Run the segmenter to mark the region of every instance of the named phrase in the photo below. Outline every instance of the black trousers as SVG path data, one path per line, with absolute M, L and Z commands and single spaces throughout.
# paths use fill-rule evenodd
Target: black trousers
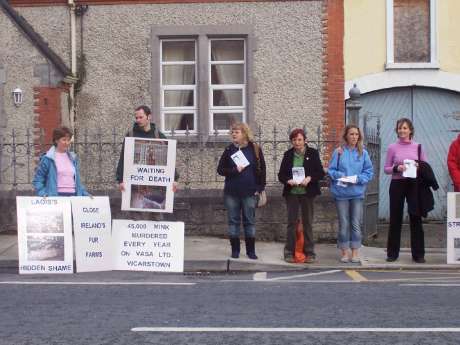
M 391 180 L 391 182 L 389 191 L 390 203 L 390 221 L 387 246 L 387 257 L 395 258 L 399 257 L 401 235 L 401 231 L 404 207 L 405 199 L 406 201 L 411 188 L 411 184 L 416 180 L 408 179 Z M 423 258 L 425 254 L 424 236 L 421 216 L 413 215 L 409 214 L 410 224 L 410 231 L 411 251 L 413 259 Z
M 306 195 L 298 194 L 289 194 L 285 196 L 287 208 L 288 222 L 287 227 L 286 242 L 284 250 L 284 254 L 285 258 L 294 256 L 296 241 L 296 225 L 300 209 L 302 217 L 304 241 L 304 254 L 308 256 L 315 256 L 312 224 L 313 220 L 313 214 L 314 210 L 313 203 L 314 197 L 307 197 Z

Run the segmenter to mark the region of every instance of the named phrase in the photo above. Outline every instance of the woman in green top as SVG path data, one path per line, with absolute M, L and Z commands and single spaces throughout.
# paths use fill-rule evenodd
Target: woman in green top
M 284 154 L 279 171 L 278 176 L 279 181 L 284 184 L 283 195 L 286 199 L 287 211 L 288 216 L 286 242 L 284 250 L 284 257 L 287 262 L 294 262 L 294 257 L 296 238 L 295 226 L 298 218 L 299 207 L 301 211 L 304 237 L 304 253 L 306 256 L 305 262 L 310 263 L 314 262 L 316 258 L 314 247 L 312 224 L 313 216 L 313 201 L 316 196 L 321 194 L 319 185 L 319 181 L 324 177 L 325 173 L 317 150 L 308 146 L 305 133 L 302 129 L 294 129 L 289 136 L 292 145 L 291 149 L 287 150 Z

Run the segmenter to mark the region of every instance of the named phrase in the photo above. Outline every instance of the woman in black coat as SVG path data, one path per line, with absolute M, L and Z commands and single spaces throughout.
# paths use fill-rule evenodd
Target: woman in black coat
M 218 174 L 225 177 L 224 196 L 224 201 L 228 217 L 228 233 L 232 251 L 231 258 L 238 258 L 240 253 L 240 227 L 242 221 L 245 235 L 246 253 L 250 259 L 258 259 L 255 250 L 255 210 L 257 202 L 258 194 L 265 189 L 266 179 L 266 168 L 263 154 L 261 149 L 257 144 L 253 142 L 253 136 L 248 126 L 243 123 L 236 123 L 232 125 L 231 131 L 232 143 L 226 147 L 220 159 L 217 170 Z M 238 158 L 233 155 L 242 155 Z M 241 157 L 247 159 L 246 163 Z
M 308 146 L 306 140 L 306 135 L 302 129 L 294 129 L 291 133 L 289 137 L 293 147 L 285 152 L 281 164 L 278 175 L 279 181 L 284 184 L 283 195 L 286 200 L 288 218 L 287 227 L 286 243 L 284 250 L 284 257 L 287 262 L 294 263 L 294 258 L 296 239 L 296 233 L 295 228 L 298 217 L 298 212 L 300 207 L 302 217 L 304 240 L 304 252 L 306 256 L 305 263 L 311 263 L 315 261 L 316 255 L 314 249 L 314 244 L 312 227 L 313 213 L 313 202 L 315 197 L 320 194 L 319 182 L 325 175 L 325 173 L 317 150 Z M 295 173 L 296 177 L 293 179 L 293 167 Z

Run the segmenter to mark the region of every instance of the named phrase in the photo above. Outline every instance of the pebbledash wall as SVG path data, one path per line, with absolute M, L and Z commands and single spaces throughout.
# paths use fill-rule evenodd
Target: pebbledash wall
M 80 55 L 81 39 L 83 44 L 85 78 L 76 97 L 76 129 L 118 126 L 122 131 L 132 125 L 133 109 L 140 104 L 151 104 L 156 99 L 151 82 L 155 77 L 152 67 L 152 27 L 243 26 L 249 28 L 253 35 L 251 99 L 253 103 L 252 125 L 260 125 L 265 133 L 277 125 L 281 139 L 289 127 L 307 125 L 307 131 L 312 136 L 322 124 L 324 139 L 334 140 L 344 124 L 343 103 L 343 0 L 306 0 L 302 1 L 271 1 L 164 3 L 152 1 L 138 1 L 133 4 L 123 1 L 111 5 L 109 1 L 78 1 L 90 5 L 82 20 L 77 17 L 77 55 Z M 43 128 L 50 130 L 52 126 L 37 120 L 37 114 L 45 112 L 36 107 L 42 104 L 37 98 L 38 85 L 60 90 L 60 110 L 55 112 L 64 124 L 68 123 L 68 111 L 67 90 L 45 78 L 53 75 L 53 68 L 4 14 L 0 12 L 0 65 L 6 72 L 4 111 L 6 129 Z M 11 1 L 15 8 L 33 27 L 70 67 L 70 22 L 69 11 L 64 1 L 55 1 L 61 5 L 30 6 L 31 1 Z M 213 190 L 197 193 L 179 193 L 175 213 L 177 217 L 190 219 L 189 233 L 203 233 L 222 234 L 225 227 L 220 191 Z M 260 236 L 266 239 L 283 238 L 286 216 L 279 188 L 271 192 L 271 206 L 259 212 Z M 315 234 L 317 238 L 333 238 L 335 233 L 335 212 L 328 192 L 318 200 Z M 24 91 L 24 104 L 20 107 L 14 107 L 9 92 L 19 85 Z M 38 4 L 52 1 L 37 1 Z M 115 193 L 113 200 L 118 203 Z
M 139 104 L 152 104 L 152 94 L 150 82 L 152 78 L 151 57 L 152 26 L 187 26 L 214 25 L 218 26 L 247 25 L 253 28 L 255 43 L 253 66 L 254 88 L 252 97 L 254 104 L 254 118 L 256 123 L 271 128 L 275 123 L 287 129 L 288 125 L 302 125 L 307 121 L 313 132 L 323 119 L 323 97 L 322 93 L 323 69 L 322 21 L 323 17 L 323 1 L 278 1 L 272 2 L 185 3 L 175 4 L 100 5 L 90 6 L 83 18 L 83 48 L 86 59 L 85 70 L 86 79 L 77 97 L 77 127 L 96 127 L 102 124 L 116 124 L 124 128 L 132 124 L 133 110 Z M 69 64 L 69 15 L 65 6 L 37 6 L 33 7 L 16 7 L 16 9 Z M 2 26 L 13 26 L 5 16 L 1 16 Z M 27 83 L 27 76 L 31 75 L 30 71 L 19 72 Z M 21 46 L 12 40 L 12 46 L 21 51 Z M 30 90 L 25 90 L 28 100 L 32 102 Z M 21 116 L 12 112 L 10 117 Z M 76 39 L 80 47 L 80 36 Z M 26 57 L 33 54 L 27 51 Z M 81 30 L 77 27 L 78 37 Z

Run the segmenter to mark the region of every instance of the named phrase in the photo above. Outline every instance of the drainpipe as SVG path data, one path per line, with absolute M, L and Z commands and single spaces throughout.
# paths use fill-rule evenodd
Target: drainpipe
M 72 77 L 77 78 L 77 62 L 76 53 L 77 55 L 76 48 L 76 17 L 75 8 L 76 6 L 74 0 L 68 0 L 68 4 L 70 12 L 70 32 L 71 38 L 71 69 Z M 75 122 L 75 83 L 70 84 L 69 97 L 69 116 L 70 126 L 72 130 L 74 130 Z

